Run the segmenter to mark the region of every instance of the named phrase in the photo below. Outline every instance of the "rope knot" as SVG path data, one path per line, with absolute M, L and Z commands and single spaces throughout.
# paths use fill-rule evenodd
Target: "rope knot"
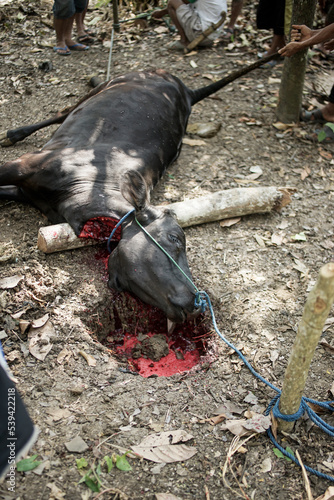
M 288 415 L 286 414 L 282 414 L 279 409 L 279 397 L 278 397 L 272 411 L 275 418 L 278 418 L 285 421 L 292 422 L 297 420 L 302 417 L 305 412 L 305 405 L 302 399 L 302 401 L 298 410 L 296 413 Z
M 201 292 L 198 291 L 195 296 L 195 300 L 194 304 L 196 309 L 201 309 L 201 313 L 204 313 L 207 307 L 207 301 L 201 296 Z

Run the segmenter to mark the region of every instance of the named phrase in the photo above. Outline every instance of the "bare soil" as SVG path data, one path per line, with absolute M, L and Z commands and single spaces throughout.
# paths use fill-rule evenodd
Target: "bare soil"
M 17 473 L 15 494 L 10 492 L 6 482 L 0 485 L 0 498 L 40 499 L 59 498 L 71 499 L 104 498 L 154 499 L 158 493 L 170 493 L 183 500 L 251 498 L 260 499 L 299 499 L 307 498 L 300 468 L 273 454 L 273 445 L 265 433 L 248 440 L 242 452 L 232 456 L 224 480 L 223 471 L 233 434 L 206 421 L 224 403 L 233 403 L 243 411 L 255 409 L 262 412 L 275 394 L 251 374 L 211 328 L 205 361 L 190 371 L 168 377 L 143 377 L 126 372 L 112 351 L 98 342 L 110 334 L 112 295 L 107 288 L 105 267 L 96 247 L 45 255 L 36 248 L 38 229 L 49 221 L 33 207 L 6 201 L 0 201 L 0 277 L 23 276 L 15 288 L 0 290 L 0 332 L 7 334 L 2 343 L 19 389 L 41 435 L 29 455 L 36 454 L 43 464 L 36 472 Z M 324 264 L 333 260 L 334 171 L 333 146 L 309 142 L 304 136 L 315 128 L 306 124 L 283 131 L 273 127 L 283 62 L 273 68 L 255 70 L 194 107 L 190 123 L 220 122 L 220 132 L 196 146 L 184 145 L 181 156 L 155 190 L 152 203 L 161 204 L 241 186 L 291 186 L 297 189 L 291 203 L 279 213 L 243 217 L 240 222 L 226 229 L 217 222 L 186 229 L 188 257 L 196 285 L 210 295 L 220 331 L 242 350 L 260 374 L 281 388 L 285 369 L 308 293 Z M 94 74 L 106 79 L 112 21 L 110 8 L 88 12 L 88 22 L 100 16 L 96 24 L 97 40 L 88 52 L 61 57 L 52 51 L 55 40 L 50 7 L 52 2 L 34 0 L 0 6 L 0 129 L 7 130 L 28 123 L 34 123 L 73 103 L 90 90 L 88 80 Z M 255 30 L 255 7 L 248 5 L 239 20 L 241 29 L 232 44 L 220 43 L 187 56 L 168 50 L 167 45 L 176 38 L 162 22 L 121 25 L 121 32 L 114 37 L 111 76 L 157 66 L 178 75 L 190 88 L 197 88 L 257 59 L 257 52 L 264 52 L 270 33 Z M 117 469 L 101 473 L 103 495 L 91 492 L 81 479 L 75 460 L 84 456 L 91 466 L 106 455 L 121 454 L 151 433 L 183 429 L 192 434 L 197 453 L 189 460 L 159 466 L 151 461 L 128 458 L 133 470 L 127 473 Z M 291 436 L 281 436 L 281 444 L 299 452 L 304 463 L 333 476 L 333 440 L 302 418 Z M 333 322 L 329 321 L 314 358 L 304 394 L 320 401 L 333 398 Z M 20 329 L 19 321 L 39 319 L 47 313 L 53 326 L 52 348 L 42 362 L 29 353 L 27 333 Z M 314 98 L 326 95 L 333 81 L 330 63 L 316 54 L 309 62 L 306 76 L 304 105 L 320 105 Z M 46 128 L 12 147 L 0 149 L 1 163 L 42 147 L 53 133 Z M 309 474 L 313 497 L 321 495 L 331 483 Z M 87 451 L 72 454 L 64 445 L 78 435 L 87 443 Z M 261 166 L 262 174 L 256 179 L 249 177 L 254 166 Z M 92 355 L 97 364 L 91 367 L 79 351 Z M 54 69 L 47 72 L 38 66 L 49 61 Z M 121 20 L 131 15 L 126 9 L 120 11 Z M 249 393 L 255 394 L 252 403 L 244 400 Z M 324 416 L 333 426 L 333 417 Z M 212 325 L 207 311 L 206 324 Z

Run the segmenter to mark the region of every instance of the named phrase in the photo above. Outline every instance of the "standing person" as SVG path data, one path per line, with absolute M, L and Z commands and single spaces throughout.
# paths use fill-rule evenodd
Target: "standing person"
M 171 18 L 180 36 L 180 40 L 174 43 L 170 48 L 182 50 L 192 41 L 213 24 L 217 23 L 221 18 L 221 14 L 227 11 L 227 5 L 226 0 L 168 0 L 167 7 L 163 9 L 156 11 L 152 14 L 152 18 L 159 19 L 168 14 Z M 213 40 L 217 35 L 213 33 L 199 44 L 199 46 L 206 46 L 211 45 Z
M 71 54 L 71 50 L 76 51 L 84 51 L 90 48 L 86 45 L 75 42 L 72 37 L 72 31 L 75 15 L 84 12 L 87 6 L 87 0 L 55 0 L 53 5 L 54 21 L 54 25 L 56 33 L 57 44 L 53 49 L 57 54 L 66 56 Z
M 275 53 L 285 45 L 284 27 L 285 25 L 285 0 L 260 0 L 257 9 L 257 16 L 256 20 L 258 29 L 273 29 L 273 36 L 270 48 L 266 52 L 264 55 L 271 55 Z M 270 66 L 272 66 L 278 62 L 276 61 L 270 61 Z
M 300 51 L 317 44 L 324 43 L 324 48 L 327 50 L 334 50 L 334 23 L 333 23 L 319 30 L 313 30 L 304 25 L 293 25 L 291 33 L 291 42 L 278 51 L 283 57 L 290 57 Z M 305 111 L 301 113 L 301 120 L 306 122 L 315 123 L 319 123 L 334 122 L 334 84 L 328 97 L 328 103 L 320 109 L 316 109 L 312 111 Z M 329 126 L 325 126 L 323 129 L 325 137 L 323 142 L 331 143 L 334 142 L 334 132 Z M 315 131 L 315 138 L 317 137 L 320 131 Z
M 236 22 L 241 13 L 243 6 L 244 0 L 232 0 L 231 8 L 231 12 L 228 25 L 222 36 L 223 40 L 230 40 L 234 37 L 235 27 Z

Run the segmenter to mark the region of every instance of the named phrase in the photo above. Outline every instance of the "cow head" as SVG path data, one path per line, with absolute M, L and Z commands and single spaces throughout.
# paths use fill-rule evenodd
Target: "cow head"
M 199 310 L 195 306 L 195 288 L 172 261 L 143 230 L 136 221 L 163 247 L 188 277 L 191 279 L 191 275 L 188 265 L 185 246 L 185 235 L 172 213 L 168 210 L 159 210 L 150 206 L 145 206 L 145 202 L 148 198 L 145 181 L 139 173 L 133 172 L 127 179 L 122 188 L 122 194 L 129 201 L 131 200 L 137 211 L 136 216 L 131 215 L 129 219 L 122 224 L 122 237 L 116 248 L 109 257 L 109 279 L 108 283 L 109 287 L 121 291 L 129 291 L 146 303 L 156 306 L 162 310 L 170 321 L 180 323 L 198 314 Z M 126 184 L 131 180 L 131 190 Z

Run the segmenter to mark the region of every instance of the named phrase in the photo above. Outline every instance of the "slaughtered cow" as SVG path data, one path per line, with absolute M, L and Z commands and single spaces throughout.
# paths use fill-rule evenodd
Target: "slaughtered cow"
M 110 235 L 111 228 L 132 209 L 136 209 L 122 222 L 120 241 L 109 257 L 109 287 L 121 291 L 129 291 L 147 303 L 160 308 L 171 322 L 182 322 L 200 313 L 195 301 L 196 291 L 192 283 L 186 255 L 184 233 L 171 212 L 157 209 L 149 205 L 150 193 L 165 171 L 179 156 L 192 105 L 215 92 L 231 81 L 228 77 L 200 89 L 190 90 L 176 77 L 162 70 L 131 73 L 101 84 L 73 107 L 44 122 L 10 131 L 5 135 L 11 144 L 52 123 L 62 123 L 49 141 L 40 151 L 25 154 L 14 161 L 9 161 L 0 167 L 0 198 L 28 202 L 41 210 L 52 223 L 68 222 L 78 236 L 87 236 L 92 228 L 98 226 L 101 233 L 106 224 Z M 142 227 L 168 252 L 184 273 L 173 262 L 149 237 Z

